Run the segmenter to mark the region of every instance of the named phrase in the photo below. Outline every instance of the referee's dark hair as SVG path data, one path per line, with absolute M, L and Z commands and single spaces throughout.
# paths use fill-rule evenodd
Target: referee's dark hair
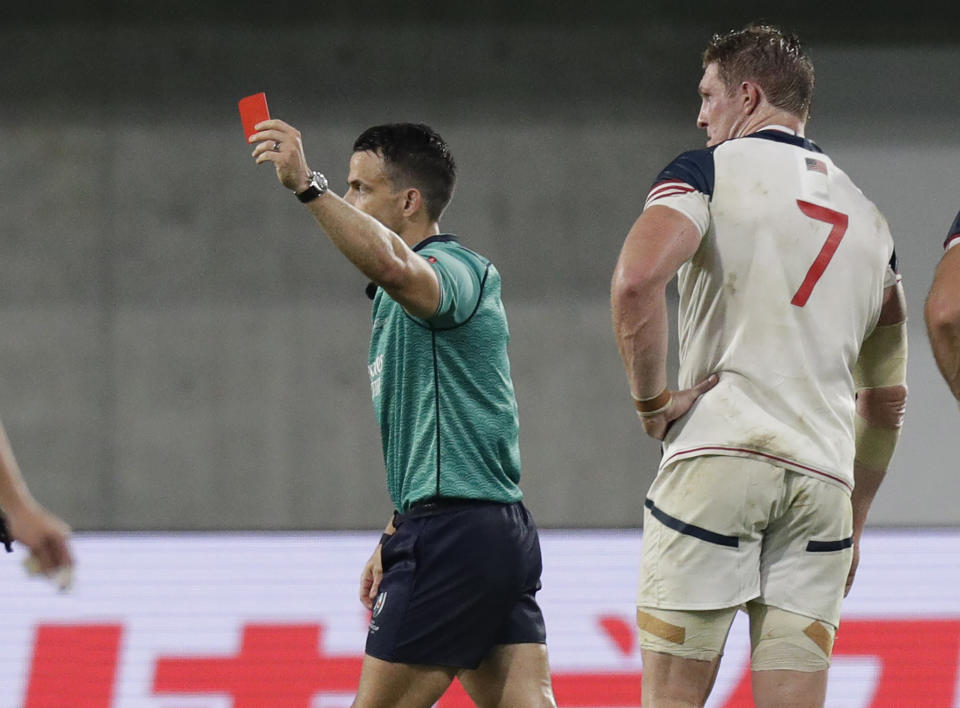
M 401 189 L 408 184 L 421 191 L 428 216 L 437 222 L 453 195 L 456 175 L 456 166 L 452 155 L 445 141 L 431 128 L 425 124 L 393 123 L 370 127 L 357 138 L 353 146 L 353 152 L 371 151 L 380 155 L 384 161 L 388 177 L 395 189 Z

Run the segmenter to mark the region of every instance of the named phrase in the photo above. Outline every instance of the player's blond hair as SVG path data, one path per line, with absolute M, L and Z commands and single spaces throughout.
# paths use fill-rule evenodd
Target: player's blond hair
M 753 81 L 759 85 L 770 104 L 795 115 L 805 121 L 809 114 L 815 82 L 813 63 L 805 53 L 797 36 L 793 34 L 785 34 L 777 27 L 760 24 L 751 24 L 742 29 L 714 35 L 703 54 L 703 67 L 716 62 L 720 79 L 730 92 L 744 81 Z

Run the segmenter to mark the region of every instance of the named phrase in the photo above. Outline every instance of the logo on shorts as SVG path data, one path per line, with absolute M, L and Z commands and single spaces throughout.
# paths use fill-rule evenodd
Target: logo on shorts
M 372 613 L 372 617 L 376 618 L 381 612 L 385 604 L 387 596 L 387 591 L 382 591 L 378 596 L 373 607 Z

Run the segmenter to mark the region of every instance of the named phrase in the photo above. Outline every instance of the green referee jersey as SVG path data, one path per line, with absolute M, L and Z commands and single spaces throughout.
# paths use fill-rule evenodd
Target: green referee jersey
M 460 245 L 453 235 L 437 235 L 424 240 L 413 249 L 431 264 L 440 280 L 441 300 L 436 313 L 428 319 L 413 317 L 381 289 L 377 289 L 372 308 L 372 332 L 368 366 L 374 407 L 381 433 L 388 489 L 395 508 L 404 512 L 414 502 L 436 496 L 484 499 L 501 502 L 521 500 L 517 408 L 507 352 L 509 332 L 501 297 L 501 278 L 490 261 Z

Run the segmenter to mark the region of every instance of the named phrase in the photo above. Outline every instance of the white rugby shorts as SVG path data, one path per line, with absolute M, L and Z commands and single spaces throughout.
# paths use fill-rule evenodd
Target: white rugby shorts
M 852 559 L 852 509 L 849 494 L 838 486 L 755 459 L 729 456 L 703 456 L 679 460 L 662 469 L 652 484 L 645 504 L 638 606 L 674 610 L 701 610 L 734 607 L 753 600 L 838 626 L 845 583 Z

